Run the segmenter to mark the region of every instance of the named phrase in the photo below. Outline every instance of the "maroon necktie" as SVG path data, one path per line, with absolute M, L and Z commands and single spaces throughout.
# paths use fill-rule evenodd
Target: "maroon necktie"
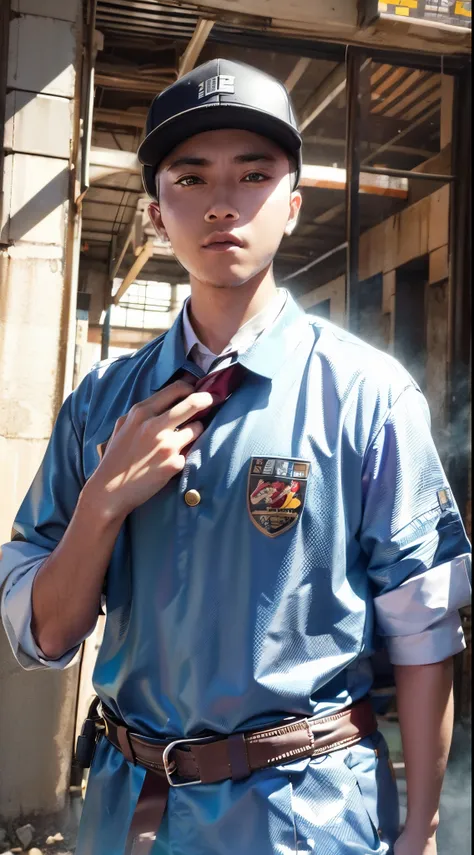
M 215 371 L 199 379 L 195 382 L 194 376 L 186 372 L 184 377 L 188 382 L 193 383 L 195 392 L 208 392 L 213 395 L 214 403 L 189 421 L 194 421 L 199 420 L 206 428 L 218 409 L 240 385 L 247 370 L 239 363 L 234 363 L 229 366 L 220 370 Z

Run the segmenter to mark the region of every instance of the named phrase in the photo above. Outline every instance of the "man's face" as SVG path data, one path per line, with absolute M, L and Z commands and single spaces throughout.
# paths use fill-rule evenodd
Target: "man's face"
M 159 203 L 150 204 L 150 215 L 157 231 L 168 236 L 176 256 L 192 278 L 215 287 L 235 287 L 249 282 L 270 266 L 285 232 L 289 233 L 295 225 L 301 202 L 299 191 L 292 192 L 292 176 L 287 155 L 273 142 L 257 134 L 239 130 L 217 130 L 196 135 L 177 146 L 161 165 L 158 173 Z

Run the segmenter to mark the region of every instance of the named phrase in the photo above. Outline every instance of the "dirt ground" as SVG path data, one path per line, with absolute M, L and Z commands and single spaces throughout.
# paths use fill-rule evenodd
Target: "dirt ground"
M 60 814 L 52 816 L 45 816 L 31 815 L 16 822 L 0 822 L 0 826 L 7 832 L 7 841 L 2 847 L 0 844 L 0 852 L 10 852 L 14 855 L 19 855 L 36 850 L 35 855 L 38 855 L 38 850 L 43 855 L 74 855 L 81 807 L 81 800 L 80 793 L 74 793 L 71 797 L 69 806 Z M 34 828 L 32 839 L 27 848 L 23 849 L 16 834 L 16 829 L 29 824 Z M 54 836 L 58 839 L 53 841 Z

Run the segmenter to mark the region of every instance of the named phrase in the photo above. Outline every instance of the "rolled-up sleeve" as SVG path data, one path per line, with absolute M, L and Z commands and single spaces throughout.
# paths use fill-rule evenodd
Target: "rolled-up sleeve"
M 34 579 L 41 566 L 51 554 L 61 539 L 72 517 L 81 490 L 85 481 L 83 473 L 81 441 L 73 415 L 75 399 L 71 395 L 64 404 L 57 419 L 43 462 L 21 506 L 13 525 L 14 533 L 13 540 L 2 547 L 0 563 L 0 584 L 2 588 L 1 611 L 2 621 L 13 652 L 20 665 L 26 669 L 45 667 L 63 668 L 72 663 L 80 646 L 69 651 L 58 660 L 47 659 L 37 645 L 31 629 L 32 610 L 31 597 Z
M 374 600 L 376 631 L 385 639 L 391 663 L 402 665 L 428 664 L 444 660 L 464 649 L 465 643 L 459 613 L 460 608 L 469 604 L 471 596 L 471 550 L 457 506 L 453 497 L 430 432 L 429 413 L 426 400 L 414 385 L 403 392 L 391 409 L 366 453 L 363 476 L 364 505 L 360 541 L 367 558 Z

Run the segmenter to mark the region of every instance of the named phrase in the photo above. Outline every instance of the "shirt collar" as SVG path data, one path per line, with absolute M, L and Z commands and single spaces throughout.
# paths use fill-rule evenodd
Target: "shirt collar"
M 238 360 L 252 373 L 270 379 L 274 376 L 284 361 L 290 359 L 294 351 L 311 329 L 308 317 L 295 302 L 289 293 L 285 292 L 285 304 L 272 324 L 268 326 L 254 340 L 253 344 L 244 352 L 239 352 Z M 180 369 L 190 371 L 197 376 L 203 375 L 201 371 L 188 357 L 184 343 L 184 307 L 169 331 L 165 334 L 162 346 L 153 373 L 151 391 L 155 391 L 163 387 Z
M 189 313 L 190 301 L 189 297 L 185 302 L 182 315 L 184 347 L 186 355 L 189 359 L 193 350 L 198 364 L 207 371 L 210 366 L 217 358 L 235 353 L 242 356 L 254 343 L 257 338 L 264 330 L 272 325 L 285 305 L 287 297 L 287 292 L 280 288 L 272 301 L 258 313 L 239 328 L 227 346 L 218 354 L 214 353 L 200 341 L 193 328 Z

